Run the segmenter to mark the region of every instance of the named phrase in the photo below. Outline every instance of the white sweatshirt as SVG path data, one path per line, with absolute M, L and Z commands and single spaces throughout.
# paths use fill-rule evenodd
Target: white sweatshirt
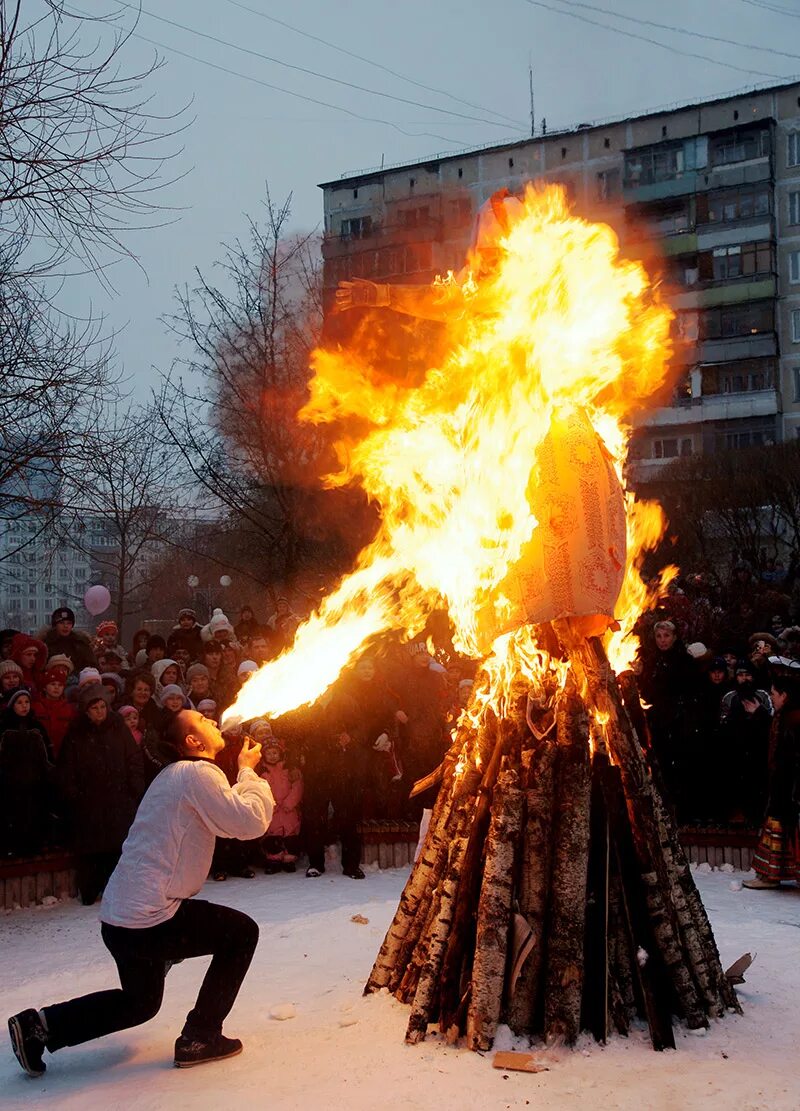
M 181 760 L 163 769 L 147 790 L 122 848 L 121 858 L 106 887 L 100 910 L 101 922 L 134 929 L 150 927 L 169 920 L 179 908 L 181 901 L 196 894 L 207 878 L 217 837 L 249 840 L 267 833 L 275 805 L 269 785 L 248 768 L 240 770 L 236 785 L 231 789 L 223 770 L 206 760 Z

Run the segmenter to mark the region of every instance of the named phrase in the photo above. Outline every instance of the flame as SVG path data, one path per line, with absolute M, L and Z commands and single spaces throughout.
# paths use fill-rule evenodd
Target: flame
M 479 616 L 490 608 L 499 629 L 514 623 L 508 579 L 539 530 L 558 527 L 558 512 L 539 523 L 534 509 L 538 455 L 547 438 L 575 413 L 588 420 L 621 479 L 632 417 L 666 381 L 671 314 L 639 263 L 620 258 L 618 240 L 610 227 L 572 215 L 561 187 L 528 187 L 515 222 L 495 246 L 493 265 L 482 267 L 478 251 L 471 274 L 447 277 L 420 291 L 444 322 L 446 355 L 414 384 L 389 379 L 373 350 L 316 350 L 309 399 L 300 416 L 303 421 L 334 423 L 339 471 L 327 479 L 330 486 L 357 482 L 381 510 L 377 537 L 361 552 L 355 567 L 298 630 L 291 650 L 263 667 L 243 689 L 226 716 L 244 721 L 259 714 L 275 716 L 318 699 L 373 638 L 393 628 L 415 637 L 434 607 L 446 605 L 459 651 L 484 659 L 488 649 Z M 516 671 L 542 686 L 557 663 L 537 646 L 535 636 L 525 627 L 494 639 L 482 682 L 473 690 L 473 712 L 502 700 Z M 627 496 L 627 571 L 616 614 L 621 627 L 611 643 L 619 660 L 631 649 L 631 630 L 646 594 L 638 569 L 642 551 L 664 525 L 662 516 Z

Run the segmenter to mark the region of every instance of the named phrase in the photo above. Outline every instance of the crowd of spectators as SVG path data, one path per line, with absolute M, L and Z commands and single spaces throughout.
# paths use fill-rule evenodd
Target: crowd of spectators
M 220 609 L 202 626 L 191 608 L 181 610 L 168 636 L 137 630 L 129 647 L 121 643 L 115 622 L 101 621 L 91 636 L 76 629 L 74 611 L 62 606 L 53 613 L 50 628 L 37 637 L 12 629 L 0 632 L 0 850 L 5 857 L 32 856 L 52 847 L 67 846 L 76 853 L 79 891 L 85 903 L 94 903 L 115 865 L 139 801 L 148 785 L 170 757 L 169 724 L 184 707 L 194 709 L 217 723 L 259 667 L 291 645 L 299 620 L 286 599 L 280 598 L 270 619 L 261 622 L 247 605 L 234 625 Z M 294 870 L 303 851 L 308 857 L 307 876 L 314 877 L 325 871 L 326 845 L 340 840 L 342 871 L 361 879 L 361 824 L 365 818 L 419 819 L 432 791 L 409 799 L 410 786 L 437 767 L 449 743 L 450 730 L 472 686 L 459 665 L 446 668 L 432 658 L 423 642 L 404 645 L 397 641 L 377 657 L 363 656 L 316 705 L 271 722 L 259 718 L 224 731 L 227 746 L 217 761 L 234 784 L 238 753 L 246 734 L 263 746 L 258 773 L 270 783 L 277 806 L 266 837 L 259 843 L 219 840 L 213 863 L 214 879 Z
M 50 628 L 37 637 L 14 630 L 0 632 L 0 851 L 7 857 L 29 856 L 56 845 L 71 846 L 77 858 L 79 888 L 84 902 L 93 903 L 112 871 L 142 794 L 166 761 L 168 724 L 185 707 L 218 721 L 259 667 L 291 645 L 300 619 L 283 597 L 270 618 L 261 622 L 247 605 L 234 625 L 220 609 L 202 626 L 191 609 L 182 609 L 167 637 L 140 629 L 125 647 L 114 621 L 101 621 L 92 637 L 75 629 L 74 613 L 65 606 L 54 611 Z M 648 720 L 654 772 L 680 823 L 763 828 L 779 778 L 784 787 L 784 812 L 797 815 L 799 764 L 793 714 L 800 723 L 800 623 L 800 591 L 787 589 L 782 568 L 773 563 L 758 577 L 747 564 L 737 562 L 726 583 L 710 572 L 674 579 L 656 607 L 641 617 L 637 629 L 641 645 L 635 669 Z M 225 732 L 226 747 L 218 761 L 233 784 L 243 737 L 248 734 L 263 747 L 258 772 L 270 783 L 277 806 L 268 833 L 259 844 L 219 840 L 213 863 L 214 879 L 294 870 L 305 852 L 309 878 L 325 871 L 326 844 L 339 840 L 343 873 L 361 879 L 361 829 L 364 818 L 418 820 L 435 795 L 435 786 L 409 799 L 410 787 L 439 766 L 456 722 L 471 693 L 475 665 L 450 652 L 434 658 L 423 641 L 404 644 L 399 639 L 383 645 L 379 654 L 361 656 L 320 701 L 272 722 L 257 718 Z

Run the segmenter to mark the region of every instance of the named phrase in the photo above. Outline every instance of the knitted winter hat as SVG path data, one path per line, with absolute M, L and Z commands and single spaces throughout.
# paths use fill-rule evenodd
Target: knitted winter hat
M 124 718 L 130 714 L 135 713 L 138 715 L 139 712 L 137 708 L 129 704 L 120 707 L 118 712 L 120 716 Z
M 96 631 L 97 636 L 100 637 L 107 634 L 111 634 L 118 635 L 118 626 L 113 620 L 107 620 L 98 624 Z
M 121 694 L 124 689 L 124 681 L 118 674 L 110 672 L 103 672 L 101 678 L 103 683 L 111 683 L 116 687 L 118 694 Z
M 231 637 L 235 636 L 233 626 L 221 608 L 216 608 L 213 612 L 212 616 L 207 625 L 202 628 L 201 635 L 204 640 L 213 640 L 216 633 L 223 631 L 228 632 Z
M 255 719 L 250 725 L 248 731 L 253 740 L 263 745 L 271 743 L 275 740 L 271 725 L 266 719 Z
M 197 705 L 197 710 L 205 716 L 210 715 L 215 716 L 217 711 L 217 703 L 211 699 L 202 699 Z
M 192 608 L 185 607 L 180 610 L 177 615 L 177 621 L 180 622 L 181 618 L 186 617 L 190 617 L 196 621 L 196 613 Z
M 167 698 L 173 696 L 179 696 L 185 703 L 185 697 L 182 688 L 176 684 L 168 684 L 162 687 L 157 696 L 158 704 L 163 707 Z
M 23 673 L 21 666 L 11 659 L 8 659 L 0 661 L 0 677 L 7 674 L 16 674 L 21 677 Z
M 44 683 L 46 685 L 52 682 L 58 682 L 65 686 L 68 673 L 63 667 L 52 667 L 48 665 L 44 673 Z
M 51 626 L 55 626 L 59 622 L 63 620 L 70 621 L 74 626 L 75 620 L 75 615 L 73 610 L 68 607 L 60 607 L 54 611 L 51 617 Z
M 709 671 L 727 671 L 727 664 L 723 656 L 716 656 L 711 659 L 709 666 Z
M 32 696 L 30 691 L 24 687 L 20 687 L 13 692 L 9 697 L 6 704 L 7 709 L 11 710 L 18 699 L 23 696 L 27 697 L 32 702 Z
M 98 682 L 91 682 L 80 688 L 78 699 L 80 709 L 85 712 L 92 703 L 103 700 L 109 707 L 111 702 L 111 696 L 104 686 Z
M 102 678 L 98 669 L 93 667 L 86 667 L 80 671 L 78 679 L 78 684 L 79 690 L 89 683 L 96 684 L 102 684 Z
M 67 656 L 60 653 L 51 655 L 47 663 L 47 669 L 57 668 L 65 670 L 67 675 L 71 674 L 74 670 L 74 665 L 71 659 Z
M 239 666 L 237 670 L 237 676 L 241 678 L 244 675 L 254 673 L 259 670 L 257 662 L 250 660 L 244 660 Z
M 210 679 L 210 674 L 208 668 L 204 665 L 199 663 L 195 663 L 188 668 L 186 674 L 186 679 L 190 684 L 195 677 L 204 676 Z

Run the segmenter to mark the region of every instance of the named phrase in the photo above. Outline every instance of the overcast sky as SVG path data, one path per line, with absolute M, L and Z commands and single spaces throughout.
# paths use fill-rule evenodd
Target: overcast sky
M 244 214 L 257 215 L 266 181 L 277 200 L 293 192 L 293 225 L 307 231 L 322 223 L 322 195 L 316 184 L 349 171 L 524 136 L 529 130 L 528 62 L 533 64 L 537 126 L 545 115 L 549 130 L 722 94 L 800 74 L 800 0 L 584 0 L 494 0 L 293 0 L 146 0 L 136 33 L 156 43 L 166 65 L 153 80 L 154 110 L 168 113 L 190 100 L 193 122 L 183 137 L 185 177 L 162 195 L 161 202 L 179 210 L 170 227 L 135 234 L 128 240 L 144 269 L 126 263 L 114 268 L 115 296 L 83 283 L 80 292 L 118 333 L 118 355 L 141 395 L 176 355 L 176 344 L 159 319 L 170 307 L 175 286 L 191 280 L 193 266 L 210 269 L 220 254 L 219 244 L 244 231 Z M 254 56 L 255 52 L 372 90 L 364 92 Z M 128 45 L 132 67 L 152 56 L 153 46 L 138 38 Z M 624 19 L 622 15 L 683 29 L 687 34 Z M 307 36 L 312 35 L 374 62 L 359 60 Z M 83 0 L 82 10 L 100 11 L 101 0 Z M 754 45 L 735 47 L 700 34 Z M 419 102 L 408 105 L 377 93 Z

